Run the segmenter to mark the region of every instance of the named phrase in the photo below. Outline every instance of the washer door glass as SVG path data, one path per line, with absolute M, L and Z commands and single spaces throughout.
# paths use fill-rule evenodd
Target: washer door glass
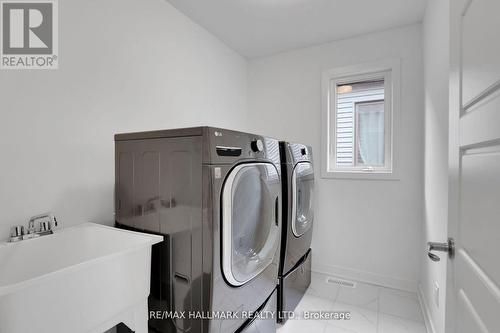
M 279 173 L 274 165 L 266 163 L 256 163 L 254 164 L 242 164 L 235 167 L 227 177 L 223 190 L 222 199 L 222 254 L 223 272 L 226 279 L 231 285 L 238 286 L 244 284 L 258 275 L 268 266 L 272 263 L 279 245 L 280 212 L 281 202 L 280 198 L 281 190 Z
M 292 176 L 292 200 L 293 204 L 292 209 L 292 215 L 293 219 L 292 224 L 292 228 L 293 234 L 297 237 L 299 237 L 309 230 L 312 226 L 314 216 L 313 203 L 314 181 L 314 173 L 312 164 L 308 162 L 300 162 L 295 167 Z

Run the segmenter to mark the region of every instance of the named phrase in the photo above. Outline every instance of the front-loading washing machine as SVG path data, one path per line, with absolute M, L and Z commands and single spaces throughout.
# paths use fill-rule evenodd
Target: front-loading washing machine
M 115 135 L 116 151 L 116 223 L 118 227 L 164 235 L 164 242 L 153 247 L 152 262 L 149 327 L 152 332 L 207 332 L 211 333 L 240 332 L 275 332 L 275 317 L 270 315 L 277 305 L 277 285 L 281 229 L 281 175 L 278 140 L 257 135 L 210 127 L 198 127 L 170 130 Z M 269 315 L 252 315 L 256 310 Z
M 278 322 L 284 323 L 294 310 L 309 286 L 311 281 L 311 263 L 312 255 L 311 245 L 314 215 L 314 176 L 312 148 L 303 144 L 280 142 L 280 151 L 282 166 L 283 206 L 283 217 L 282 240 L 280 254 L 278 296 Z

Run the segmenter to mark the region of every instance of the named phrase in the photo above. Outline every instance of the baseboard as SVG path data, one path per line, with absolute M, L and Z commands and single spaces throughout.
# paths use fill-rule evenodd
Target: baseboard
M 425 325 L 428 333 L 436 333 L 436 331 L 432 322 L 429 308 L 427 300 L 423 292 L 421 284 L 419 284 L 418 287 L 418 291 L 417 293 L 420 304 L 420 305 L 424 319 Z
M 348 279 L 375 285 L 396 289 L 412 292 L 417 292 L 417 282 L 415 281 L 400 279 L 391 277 L 353 269 L 349 268 L 331 265 L 319 264 L 313 262 L 313 266 L 312 270 L 318 273 L 336 276 L 341 278 Z

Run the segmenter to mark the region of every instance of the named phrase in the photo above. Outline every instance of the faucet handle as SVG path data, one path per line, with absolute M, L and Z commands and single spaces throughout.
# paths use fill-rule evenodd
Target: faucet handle
M 35 224 L 35 220 L 30 220 L 28 224 L 27 233 L 28 234 L 32 234 L 36 232 Z
M 39 222 L 39 232 L 46 232 L 51 230 L 52 229 L 50 225 L 49 221 L 45 220 L 43 220 Z
M 49 231 L 58 227 L 58 222 L 56 218 L 53 213 L 44 213 L 46 214 L 42 214 L 31 217 L 29 221 L 29 226 L 28 230 L 35 230 L 35 222 L 38 221 L 39 223 L 39 231 Z
M 18 226 L 13 226 L 11 229 L 11 236 L 12 238 L 16 237 L 20 237 L 24 235 L 25 235 L 25 230 L 24 226 L 20 225 L 16 225 Z
M 49 224 L 49 230 L 52 230 L 58 227 L 59 227 L 59 223 L 56 218 L 55 215 L 51 214 Z

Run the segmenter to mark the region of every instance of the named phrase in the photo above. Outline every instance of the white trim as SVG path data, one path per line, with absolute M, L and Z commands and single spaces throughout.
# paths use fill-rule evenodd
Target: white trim
M 396 289 L 412 292 L 417 292 L 417 281 L 402 279 L 384 275 L 382 275 L 340 266 L 317 263 L 314 261 L 314 266 L 312 270 L 318 273 L 336 276 L 339 277 L 350 280 L 354 280 L 370 284 Z
M 322 73 L 322 118 L 321 141 L 321 178 L 391 180 L 398 180 L 399 176 L 399 141 L 400 143 L 399 131 L 401 79 L 401 61 L 398 59 L 389 59 L 370 63 L 366 63 L 327 70 Z M 363 80 L 373 78 L 381 78 L 383 77 L 385 81 L 385 98 L 388 111 L 386 119 L 386 152 L 391 151 L 386 156 L 388 159 L 384 168 L 372 171 L 354 171 L 350 169 L 344 172 L 337 169 L 330 171 L 329 162 L 331 138 L 335 133 L 335 126 L 333 126 L 333 134 L 332 129 L 331 109 L 335 99 L 336 90 L 334 88 L 332 97 L 332 83 L 336 84 L 347 81 L 358 80 Z
M 438 332 L 435 329 L 431 319 L 431 313 L 428 304 L 427 300 L 423 292 L 422 286 L 423 285 L 419 284 L 417 293 L 424 320 L 425 325 L 428 333 L 434 333 Z
M 244 281 L 240 281 L 235 278 L 232 271 L 232 256 L 233 252 L 232 237 L 232 190 L 234 181 L 240 170 L 245 168 L 259 166 L 274 167 L 277 173 L 276 166 L 270 163 L 264 163 L 249 163 L 239 164 L 231 170 L 225 181 L 222 192 L 222 264 L 222 268 L 224 276 L 229 283 L 234 286 L 240 286 L 245 284 L 261 274 L 268 266 L 272 264 L 272 260 L 260 269 L 254 272 L 252 276 Z M 282 225 L 277 226 L 273 223 L 274 232 L 270 232 L 270 238 L 274 233 L 274 241 L 272 246 L 277 250 L 280 240 L 280 232 L 278 232 Z M 274 210 L 274 200 L 271 206 Z M 272 217 L 276 213 L 273 211 Z M 276 253 L 274 249 L 271 253 Z
M 449 131 L 448 136 L 448 216 L 447 223 L 448 237 L 454 238 L 457 243 L 457 249 L 460 249 L 460 235 L 459 231 L 460 211 L 460 183 L 461 167 L 460 122 L 461 116 L 463 115 L 462 76 L 462 53 L 463 49 L 462 40 L 463 19 L 473 0 L 450 1 L 449 58 L 449 66 L 448 117 L 448 127 Z M 456 266 L 456 260 L 447 260 L 445 311 L 445 333 L 453 333 L 457 331 L 458 307 L 457 303 L 459 287 L 456 280 Z

